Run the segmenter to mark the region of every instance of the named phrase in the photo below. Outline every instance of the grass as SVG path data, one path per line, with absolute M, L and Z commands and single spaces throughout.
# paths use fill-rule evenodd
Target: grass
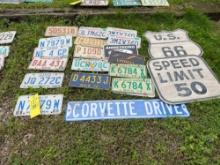
M 103 91 L 80 89 L 69 89 L 67 86 L 71 73 L 70 67 L 72 59 L 73 48 L 71 49 L 70 58 L 65 74 L 65 82 L 63 88 L 50 90 L 42 89 L 38 90 L 34 89 L 23 90 L 18 88 L 23 79 L 25 74 L 31 72 L 27 69 L 32 57 L 33 51 L 48 25 L 78 25 L 104 27 L 111 26 L 138 30 L 138 34 L 143 40 L 140 54 L 148 60 L 149 56 L 147 52 L 148 45 L 146 40 L 143 36 L 144 32 L 148 30 L 152 31 L 171 30 L 178 28 L 182 28 L 188 31 L 192 40 L 200 44 L 204 51 L 203 56 L 220 80 L 220 60 L 219 56 L 220 34 L 217 26 L 204 15 L 189 10 L 180 20 L 173 15 L 168 13 L 155 14 L 151 16 L 139 15 L 121 15 L 84 17 L 80 16 L 71 19 L 67 19 L 43 17 L 27 17 L 22 20 L 16 22 L 5 19 L 0 20 L 0 31 L 17 30 L 16 38 L 12 45 L 10 54 L 6 61 L 4 70 L 0 72 L 0 108 L 7 117 L 4 122 L 0 121 L 0 145 L 2 149 L 6 148 L 5 155 L 0 153 L 0 164 L 20 164 L 125 164 L 220 164 L 220 104 L 219 100 L 210 100 L 210 101 L 187 104 L 191 117 L 187 119 L 161 119 L 139 120 L 121 120 L 99 121 L 80 122 L 68 123 L 64 122 L 64 112 L 59 116 L 42 116 L 31 120 L 27 118 L 13 118 L 12 113 L 19 95 L 38 92 L 40 94 L 64 93 L 65 97 L 64 109 L 68 100 L 123 99 L 136 99 L 133 97 L 113 94 L 109 91 Z

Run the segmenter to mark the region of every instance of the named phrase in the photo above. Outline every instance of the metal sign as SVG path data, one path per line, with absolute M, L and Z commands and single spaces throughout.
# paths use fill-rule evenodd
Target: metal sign
M 141 0 L 143 6 L 169 6 L 169 4 L 167 0 Z
M 63 47 L 61 48 L 45 49 L 35 48 L 34 52 L 33 57 L 46 58 L 68 58 L 69 51 L 69 47 Z
M 25 0 L 0 0 L 0 4 L 19 4 L 23 2 Z
M 94 120 L 117 119 L 124 119 L 153 118 L 157 118 L 180 117 L 189 117 L 190 115 L 185 104 L 175 105 L 169 105 L 163 102 L 158 99 L 155 99 L 151 100 L 109 100 L 87 101 L 76 101 L 68 102 L 65 116 L 65 120 L 70 122 L 73 121 Z
M 139 0 L 113 0 L 113 6 L 119 7 L 120 6 L 141 6 L 141 1 Z
M 141 46 L 141 38 L 137 37 L 133 38 L 125 38 L 113 37 L 109 37 L 107 41 L 107 44 L 110 45 L 136 45 L 137 48 L 140 48 Z
M 124 64 L 112 64 L 111 63 L 109 72 L 110 76 L 116 77 L 120 77 L 137 78 L 141 78 L 143 79 L 147 77 L 147 75 L 146 66 L 144 65 Z
M 16 31 L 10 31 L 8 32 L 1 32 L 0 35 L 0 44 L 7 44 L 12 43 L 15 37 L 16 33 Z
M 110 62 L 108 63 L 114 63 L 129 64 L 137 64 L 144 65 L 145 63 L 144 58 L 140 56 L 134 55 L 128 55 L 119 53 L 115 53 L 110 56 L 108 61 Z
M 46 32 L 45 31 L 45 36 L 51 36 L 49 37 L 58 36 L 65 36 L 70 35 L 68 36 L 76 37 L 78 33 L 78 27 L 74 26 L 48 26 Z
M 151 97 L 155 97 L 155 89 L 152 83 L 151 79 L 140 80 L 140 79 L 122 78 L 114 78 L 112 81 L 112 91 L 116 93 L 132 95 L 138 96 Z
M 109 2 L 108 0 L 82 0 L 81 5 L 82 6 L 108 6 Z
M 137 31 L 135 30 L 126 29 L 118 28 L 111 27 L 107 27 L 106 29 L 108 36 L 109 37 L 113 37 L 128 38 L 133 38 L 137 37 Z
M 1 56 L 0 57 L 0 70 L 2 70 L 4 66 L 5 57 Z
M 150 44 L 149 49 L 149 53 L 152 58 L 159 58 L 174 57 L 190 55 L 202 56 L 203 52 L 199 45 L 191 41 L 188 42 L 167 43 L 161 44 Z
M 104 52 L 103 48 L 97 47 L 90 47 L 86 46 L 76 45 L 75 48 L 74 53 L 74 57 L 88 58 L 99 59 L 103 59 L 105 58 L 104 53 Z
M 81 26 L 79 29 L 78 34 L 78 36 L 83 37 L 87 37 L 96 38 L 105 39 L 107 38 L 107 34 L 106 29 L 102 28 L 92 27 L 85 27 Z
M 9 54 L 10 49 L 9 46 L 0 46 L 0 56 L 5 57 L 7 57 Z
M 156 59 L 150 60 L 148 63 L 148 68 L 150 72 L 151 76 L 154 81 L 156 88 L 161 99 L 166 102 L 172 104 L 181 103 L 185 103 L 199 100 L 203 100 L 211 98 L 220 96 L 220 85 L 218 81 L 215 77 L 213 73 L 202 59 L 197 56 L 185 56 L 183 57 L 170 58 Z
M 60 47 L 72 47 L 72 36 L 61 36 L 59 37 L 55 37 L 45 38 L 41 38 L 39 41 L 38 48 L 43 49 L 50 49 Z
M 109 70 L 109 63 L 106 61 L 102 60 L 90 59 L 74 58 L 72 64 L 71 69 L 73 70 L 82 71 L 86 71 L 103 72 L 108 72 Z
M 81 37 L 77 37 L 75 40 L 74 44 L 76 45 L 80 45 L 94 47 L 100 47 L 102 48 L 105 44 L 106 46 L 106 40 L 93 38 Z
M 40 95 L 40 101 L 41 107 L 40 105 L 41 110 L 41 114 L 44 115 L 58 115 L 61 113 L 62 109 L 63 99 L 63 95 L 59 94 L 60 95 Z M 15 115 L 13 116 L 29 116 L 30 114 L 30 110 L 29 99 L 31 95 L 24 95 L 19 97 L 13 114 Z
M 24 2 L 33 3 L 52 3 L 54 1 L 52 0 L 24 0 Z
M 68 60 L 68 58 L 42 58 L 34 57 L 32 60 L 32 61 L 29 66 L 28 69 L 39 70 L 58 71 L 64 71 L 66 67 Z
M 106 74 L 102 74 L 84 73 L 73 73 L 70 81 L 69 84 L 70 87 L 85 88 L 97 89 L 108 90 L 110 87 L 110 77 Z
M 20 84 L 20 88 L 53 88 L 57 88 L 62 87 L 62 85 L 64 77 L 64 73 L 56 73 L 47 72 L 43 73 L 30 73 L 26 74 L 23 80 L 21 86 Z
M 111 55 L 116 53 L 120 53 L 128 55 L 138 55 L 138 49 L 137 51 L 136 45 L 105 45 L 104 48 L 104 53 L 106 58 L 110 58 L 108 57 L 111 56 Z

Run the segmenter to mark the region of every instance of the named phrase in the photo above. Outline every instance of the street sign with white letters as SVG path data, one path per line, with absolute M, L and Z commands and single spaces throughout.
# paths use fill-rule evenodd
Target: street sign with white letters
M 75 48 L 74 53 L 74 57 L 86 58 L 99 59 L 105 59 L 104 52 L 103 48 L 97 47 L 90 47 L 86 46 L 76 45 Z
M 153 59 L 148 62 L 148 69 L 154 82 L 154 84 L 161 99 L 166 102 L 170 104 L 185 103 L 196 101 L 205 100 L 220 96 L 220 85 L 213 73 L 209 68 L 207 64 L 201 58 L 197 56 L 183 56 L 185 57 L 165 58 L 157 59 Z

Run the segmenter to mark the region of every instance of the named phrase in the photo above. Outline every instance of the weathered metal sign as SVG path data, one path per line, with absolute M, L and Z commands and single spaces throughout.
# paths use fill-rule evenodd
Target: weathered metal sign
M 40 95 L 40 102 L 41 114 L 44 115 L 58 115 L 61 113 L 62 109 L 63 99 L 63 95 L 59 94 L 60 95 Z M 31 95 L 24 95 L 19 97 L 13 114 L 15 115 L 13 116 L 29 116 L 30 114 L 30 110 L 29 99 Z
M 0 4 L 19 4 L 23 2 L 25 0 L 0 0 Z
M 140 48 L 141 46 L 141 38 L 137 37 L 133 38 L 125 38 L 113 37 L 109 37 L 107 41 L 107 44 L 110 45 L 136 45 L 137 48 Z
M 75 40 L 74 44 L 76 45 L 80 45 L 94 47 L 104 47 L 102 46 L 106 45 L 106 40 L 93 38 L 83 37 L 77 37 Z
M 185 104 L 174 105 L 170 105 L 163 102 L 158 99 L 155 99 L 151 100 L 109 100 L 87 101 L 76 101 L 68 102 L 65 116 L 65 120 L 68 121 L 73 121 L 94 120 L 117 119 L 127 119 L 150 118 L 157 118 L 180 117 L 189 117 L 190 115 Z
M 139 96 L 150 97 L 155 97 L 155 89 L 151 80 L 151 79 L 140 80 L 140 79 L 122 78 L 113 78 L 112 83 L 112 91 L 116 93 L 126 94 L 131 95 Z
M 0 56 L 5 57 L 7 57 L 9 54 L 10 49 L 9 46 L 0 46 Z
M 109 2 L 108 0 L 82 0 L 81 5 L 82 6 L 108 6 Z
M 87 37 L 96 38 L 105 39 L 107 38 L 107 34 L 106 29 L 102 28 L 92 27 L 85 27 L 81 26 L 79 29 L 78 34 L 78 36 L 83 37 Z
M 33 3 L 50 3 L 54 1 L 52 0 L 24 0 L 24 2 Z
M 113 6 L 141 6 L 141 1 L 139 0 L 113 0 Z
M 39 41 L 38 48 L 43 49 L 50 49 L 60 47 L 72 47 L 72 36 L 61 36 L 59 37 L 55 37 L 45 38 L 41 38 Z
M 44 73 L 30 73 L 26 74 L 23 80 L 21 86 L 20 84 L 20 88 L 53 88 L 57 88 L 62 87 L 62 85 L 64 77 L 64 73 L 55 73 L 48 72 Z
M 0 57 L 0 70 L 2 70 L 4 66 L 5 57 L 1 56 Z
M 169 6 L 169 4 L 167 0 L 141 0 L 143 6 Z
M 119 53 L 130 55 L 138 55 L 138 51 L 136 47 L 136 45 L 105 45 L 104 48 L 104 53 L 106 58 L 110 58 L 108 57 L 112 55 L 112 54 Z
M 64 71 L 66 67 L 68 59 L 69 58 L 42 58 L 34 57 L 32 60 L 32 61 L 29 66 L 28 69 L 39 70 L 58 71 Z
M 78 33 L 78 27 L 74 26 L 48 26 L 45 33 L 45 36 L 51 37 L 56 36 L 69 36 L 76 37 Z
M 84 73 L 73 73 L 70 81 L 69 84 L 70 87 L 85 88 L 97 89 L 108 90 L 110 87 L 110 77 L 106 74 L 102 74 Z
M 46 58 L 68 58 L 69 51 L 69 47 L 61 47 L 61 48 L 45 49 L 35 48 L 34 52 L 33 57 Z
M 108 72 L 109 70 L 109 63 L 107 61 L 103 60 L 90 59 L 74 58 L 72 64 L 71 68 L 72 70 L 83 71 L 87 71 L 104 72 Z
M 144 65 L 124 64 L 112 64 L 111 63 L 109 72 L 110 76 L 116 77 L 120 77 L 137 78 L 141 78 L 143 79 L 147 77 L 147 75 L 146 66 Z
M 213 73 L 202 59 L 196 56 L 185 56 L 183 57 L 167 58 L 150 60 L 148 63 L 148 68 L 150 72 L 151 76 L 154 81 L 156 88 L 161 99 L 166 102 L 172 104 L 181 103 L 185 103 L 194 101 L 207 99 L 220 96 L 220 85 L 218 81 L 215 77 Z
M 16 33 L 16 31 L 10 31 L 8 32 L 1 32 L 0 35 L 0 44 L 7 44 L 12 43 L 15 37 Z
M 88 58 L 99 59 L 103 59 L 105 58 L 104 53 L 104 52 L 103 48 L 97 47 L 90 47 L 86 46 L 76 45 L 75 48 L 74 53 L 74 57 Z
M 108 36 L 109 37 L 113 37 L 128 38 L 133 38 L 137 37 L 137 31 L 135 30 L 126 29 L 118 28 L 111 27 L 107 27 L 106 29 Z
M 119 53 L 115 53 L 110 56 L 108 61 L 110 62 L 108 63 L 114 63 L 129 64 L 137 64 L 144 65 L 145 63 L 144 58 L 140 56 L 134 55 L 128 55 Z

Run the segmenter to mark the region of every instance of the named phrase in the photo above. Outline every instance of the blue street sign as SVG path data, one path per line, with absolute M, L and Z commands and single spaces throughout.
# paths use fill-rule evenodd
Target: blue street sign
M 93 120 L 116 119 L 124 119 L 147 118 L 156 118 L 179 117 L 189 117 L 190 115 L 185 104 L 171 105 L 165 103 L 158 99 L 154 99 L 152 100 L 110 100 L 88 101 L 74 101 L 68 102 L 65 116 L 65 120 L 68 121 L 74 121 Z

